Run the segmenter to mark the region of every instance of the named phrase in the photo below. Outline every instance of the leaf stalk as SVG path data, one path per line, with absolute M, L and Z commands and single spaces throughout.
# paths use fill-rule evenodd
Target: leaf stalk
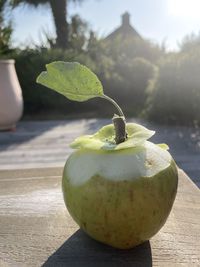
M 115 140 L 116 144 L 119 144 L 123 142 L 127 139 L 126 124 L 126 122 L 124 114 L 121 108 L 120 107 L 113 99 L 106 95 L 102 95 L 101 97 L 107 100 L 113 104 L 116 108 L 118 111 L 119 115 L 114 115 L 113 120 L 112 118 L 115 130 Z

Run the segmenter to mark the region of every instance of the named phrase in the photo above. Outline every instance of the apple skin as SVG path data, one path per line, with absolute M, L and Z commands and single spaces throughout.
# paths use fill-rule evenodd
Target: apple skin
M 63 174 L 62 186 L 64 199 L 67 209 L 77 224 L 90 236 L 96 240 L 120 249 L 128 249 L 136 246 L 148 240 L 159 231 L 166 221 L 172 207 L 177 191 L 178 177 L 176 165 L 172 157 L 169 165 L 158 173 L 150 177 L 138 177 L 131 180 L 122 179 L 119 181 L 113 181 L 99 175 L 95 175 L 81 185 L 73 185 L 68 176 L 68 160 L 76 161 L 75 157 L 71 158 L 75 152 L 67 160 Z M 117 155 L 120 152 L 114 151 L 112 153 Z M 85 166 L 87 169 L 91 166 Z M 81 167 L 78 171 L 82 171 Z M 122 166 L 123 169 L 123 161 Z

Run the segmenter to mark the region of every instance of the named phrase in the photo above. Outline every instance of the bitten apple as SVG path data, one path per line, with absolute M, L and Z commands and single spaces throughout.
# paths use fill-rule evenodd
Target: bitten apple
M 96 147 L 92 149 L 89 138 L 81 137 L 78 143 L 78 148 L 69 158 L 66 163 L 63 174 L 63 181 L 62 185 L 65 202 L 70 214 L 80 227 L 89 235 L 95 239 L 111 246 L 122 249 L 131 248 L 149 239 L 158 232 L 165 222 L 171 210 L 176 194 L 178 177 L 177 170 L 174 160 L 164 146 L 160 146 L 147 141 L 133 148 L 127 148 L 116 150 L 107 150 Z
M 37 79 L 38 83 L 42 84 L 72 100 L 81 102 L 97 97 L 104 99 L 112 103 L 117 110 L 118 114 L 113 116 L 113 124 L 105 126 L 93 135 L 82 136 L 76 139 L 71 145 L 75 150 L 68 159 L 64 168 L 62 185 L 64 198 L 67 207 L 71 215 L 80 227 L 93 238 L 99 241 L 117 248 L 125 249 L 133 247 L 147 240 L 157 233 L 164 224 L 171 210 L 176 194 L 178 178 L 176 165 L 173 159 L 167 150 L 168 148 L 166 144 L 157 145 L 151 142 L 147 141 L 155 132 L 135 123 L 126 123 L 123 112 L 117 103 L 108 96 L 104 94 L 102 85 L 97 76 L 86 67 L 76 62 L 66 62 L 58 61 L 46 65 L 47 71 L 42 72 Z

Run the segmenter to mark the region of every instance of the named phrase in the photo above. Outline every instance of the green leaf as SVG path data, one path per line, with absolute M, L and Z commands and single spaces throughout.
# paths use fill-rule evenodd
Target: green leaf
M 156 145 L 165 150 L 169 150 L 169 146 L 167 144 L 163 143 L 159 144 Z
M 99 96 L 103 96 L 103 88 L 101 83 L 96 75 L 86 67 L 76 62 L 72 62 L 74 63 L 68 62 L 57 61 L 46 65 L 47 71 L 42 72 L 37 78 L 37 82 L 51 89 L 52 89 L 68 98 L 68 99 L 81 102 Z
M 126 130 L 128 134 L 128 137 L 126 141 L 117 145 L 115 142 L 115 132 L 113 124 L 108 125 L 103 127 L 97 132 L 93 135 L 87 135 L 79 137 L 72 142 L 70 146 L 75 149 L 86 149 L 97 150 L 101 149 L 106 150 L 118 150 L 135 147 L 141 145 L 155 133 L 154 131 L 149 130 L 146 128 L 138 124 L 134 123 L 128 123 L 126 126 Z

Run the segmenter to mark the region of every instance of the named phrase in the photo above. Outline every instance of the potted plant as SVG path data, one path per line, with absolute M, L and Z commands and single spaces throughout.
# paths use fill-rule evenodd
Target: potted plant
M 16 123 L 20 118 L 22 114 L 23 110 L 23 101 L 22 92 L 20 86 L 15 69 L 15 64 L 14 66 L 15 61 L 13 59 L 9 59 L 11 52 L 10 45 L 10 41 L 12 30 L 11 24 L 5 25 L 3 18 L 3 12 L 6 1 L 4 0 L 0 2 L 0 130 L 4 130 L 11 129 L 15 128 Z
M 0 130 L 6 130 L 15 128 L 17 121 L 21 118 L 23 110 L 23 100 L 21 88 L 19 83 L 15 69 L 15 64 L 14 66 L 15 61 L 12 59 L 0 59 Z

